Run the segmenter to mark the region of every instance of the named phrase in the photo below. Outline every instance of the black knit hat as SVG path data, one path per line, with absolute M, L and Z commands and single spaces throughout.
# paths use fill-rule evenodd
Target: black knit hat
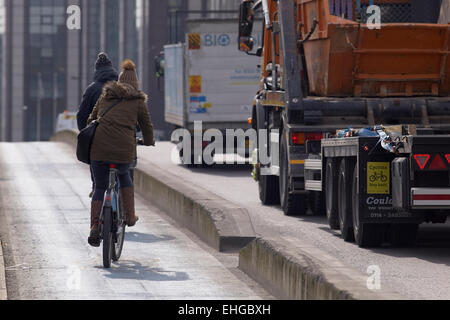
M 107 54 L 103 52 L 102 52 L 100 53 L 99 54 L 97 60 L 95 64 L 95 69 L 97 70 L 103 67 L 112 67 L 112 63 Z

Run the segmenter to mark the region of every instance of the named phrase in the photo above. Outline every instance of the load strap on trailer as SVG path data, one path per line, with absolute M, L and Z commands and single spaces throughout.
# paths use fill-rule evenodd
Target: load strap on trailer
M 379 137 L 380 139 L 378 143 L 375 148 L 381 144 L 382 148 L 390 152 L 397 154 L 404 145 L 407 128 L 401 125 L 393 126 L 384 126 L 380 125 L 378 126 L 370 127 L 361 129 L 357 129 L 349 128 L 345 130 L 341 130 L 336 133 L 336 138 L 361 137 Z

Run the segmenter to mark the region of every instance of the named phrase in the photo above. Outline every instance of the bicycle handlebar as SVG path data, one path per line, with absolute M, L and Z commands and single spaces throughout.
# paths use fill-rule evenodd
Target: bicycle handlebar
M 136 141 L 137 145 L 140 146 L 144 146 L 145 144 L 144 145 L 144 140 L 141 138 L 137 138 Z M 155 143 L 151 145 L 151 146 L 155 146 Z

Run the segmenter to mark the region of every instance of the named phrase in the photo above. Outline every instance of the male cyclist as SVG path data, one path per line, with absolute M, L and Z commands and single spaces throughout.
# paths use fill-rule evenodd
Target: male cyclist
M 80 131 L 86 127 L 89 116 L 92 112 L 94 107 L 102 93 L 105 84 L 110 81 L 117 81 L 118 77 L 117 71 L 113 68 L 112 63 L 107 54 L 101 51 L 98 56 L 95 65 L 94 81 L 88 86 L 84 93 L 77 115 L 77 124 Z M 91 171 L 91 177 L 93 184 L 92 191 L 89 196 L 92 197 L 95 188 L 94 183 L 93 175 Z

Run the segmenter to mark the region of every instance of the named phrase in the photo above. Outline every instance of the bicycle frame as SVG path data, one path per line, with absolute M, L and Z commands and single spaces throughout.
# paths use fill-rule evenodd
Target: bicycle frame
M 117 170 L 116 165 L 110 163 L 109 178 L 108 186 L 104 196 L 103 207 L 100 217 L 100 236 L 103 241 L 103 264 L 105 268 L 111 268 L 111 261 L 118 261 L 122 253 L 125 235 L 126 223 L 125 214 L 120 196 L 120 183 Z M 130 166 L 130 170 L 134 170 L 136 166 L 137 160 Z
M 113 212 L 118 212 L 119 192 L 119 183 L 117 175 L 117 169 L 113 168 L 110 168 L 109 177 L 109 185 L 107 190 L 105 194 L 104 206 L 113 208 Z

